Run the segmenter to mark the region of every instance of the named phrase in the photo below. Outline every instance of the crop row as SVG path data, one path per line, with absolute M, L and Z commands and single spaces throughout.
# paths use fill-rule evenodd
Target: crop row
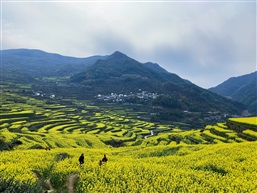
M 206 126 L 206 128 L 201 130 L 182 131 L 177 129 L 146 122 L 127 118 L 127 123 L 121 123 L 125 118 L 112 114 L 105 114 L 104 119 L 99 112 L 88 116 L 83 116 L 83 118 L 64 118 L 58 119 L 49 117 L 41 120 L 29 121 L 28 117 L 24 118 L 10 118 L 8 123 L 3 119 L 0 131 L 0 134 L 6 138 L 6 130 L 9 134 L 9 142 L 13 139 L 17 139 L 17 137 L 22 136 L 20 140 L 22 143 L 29 144 L 30 148 L 35 147 L 43 147 L 48 145 L 51 147 L 68 147 L 59 142 L 53 143 L 54 142 L 49 143 L 35 140 L 28 138 L 32 133 L 39 136 L 43 133 L 47 135 L 48 134 L 70 134 L 71 136 L 74 134 L 97 135 L 98 139 L 108 145 L 119 146 L 140 144 L 149 146 L 150 145 L 169 144 L 173 142 L 177 144 L 181 143 L 190 144 L 229 143 L 247 141 L 253 141 L 257 140 L 257 135 L 255 131 L 251 130 L 246 130 L 240 133 L 230 129 L 224 124 L 219 123 L 219 124 L 211 126 Z M 53 110 L 50 114 L 54 117 L 55 113 Z M 25 148 L 29 145 L 19 146 Z M 58 110 L 56 114 L 61 114 Z

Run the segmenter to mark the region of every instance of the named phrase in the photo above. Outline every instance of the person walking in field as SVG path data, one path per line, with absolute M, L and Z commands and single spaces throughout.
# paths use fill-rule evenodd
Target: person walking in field
M 104 154 L 104 156 L 101 161 L 103 162 L 107 162 L 108 160 L 106 156 L 106 154 Z
M 108 157 L 107 159 L 106 154 L 104 154 L 104 156 L 99 162 L 99 166 L 103 165 L 102 164 L 107 162 L 108 161 Z
M 84 155 L 83 152 L 79 158 L 79 161 L 80 165 L 84 164 Z

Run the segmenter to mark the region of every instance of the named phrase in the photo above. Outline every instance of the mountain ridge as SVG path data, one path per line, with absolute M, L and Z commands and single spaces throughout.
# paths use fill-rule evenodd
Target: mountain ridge
M 136 92 L 141 90 L 152 93 L 161 93 L 164 95 L 152 101 L 156 105 L 165 108 L 169 107 L 175 109 L 182 111 L 182 110 L 189 111 L 212 111 L 221 111 L 225 109 L 231 113 L 235 112 L 239 113 L 238 108 L 242 110 L 243 107 L 238 104 L 221 96 L 204 89 L 182 78 L 175 74 L 168 72 L 156 64 L 152 63 L 153 67 L 137 61 L 119 52 L 115 52 L 105 59 L 99 60 L 94 64 L 87 68 L 87 70 L 71 77 L 71 82 L 77 84 L 82 85 L 92 91 L 99 94 L 118 93 L 123 93 L 127 94 L 131 92 Z M 227 103 L 228 107 L 223 107 L 222 103 Z
M 123 53 L 117 51 L 110 55 L 93 57 L 93 61 L 88 62 L 88 58 L 79 59 L 65 56 L 32 50 L 16 50 L 2 51 L 3 63 L 2 68 L 4 72 L 0 75 L 6 76 L 2 80 L 9 80 L 21 83 L 23 81 L 32 85 L 33 89 L 43 91 L 50 93 L 54 93 L 58 91 L 58 95 L 66 97 L 75 97 L 81 99 L 87 97 L 93 99 L 93 97 L 99 94 L 122 93 L 138 92 L 139 90 L 151 93 L 158 93 L 160 96 L 154 99 L 147 101 L 136 99 L 132 102 L 148 105 L 149 110 L 154 105 L 162 108 L 167 119 L 171 119 L 175 116 L 182 116 L 183 111 L 192 112 L 199 112 L 203 113 L 210 112 L 221 112 L 233 114 L 240 114 L 245 107 L 240 103 L 228 99 L 198 86 L 180 77 L 176 74 L 168 72 L 157 64 L 148 62 L 144 63 L 139 62 Z M 55 81 L 44 81 L 45 78 L 54 78 Z M 20 53 L 15 55 L 18 51 Z M 59 85 L 59 79 L 61 82 Z
M 64 76 L 71 75 L 77 73 L 91 65 L 99 59 L 105 58 L 107 56 L 93 56 L 86 58 L 80 58 L 65 56 L 59 54 L 46 52 L 41 50 L 33 49 L 26 49 L 22 48 L 20 49 L 15 49 L 1 50 L 2 60 L 2 70 L 7 73 L 10 71 L 14 71 L 19 74 L 20 74 L 20 78 L 29 77 L 34 78 L 32 77 L 55 76 Z M 70 65 L 73 67 L 69 69 Z M 26 71 L 23 70 L 26 69 Z M 4 77 L 7 78 L 9 77 Z
M 131 58 L 124 54 L 116 51 L 105 59 L 103 60 L 99 60 L 95 63 L 89 67 L 88 67 L 86 71 L 80 73 L 72 77 L 71 76 L 71 81 L 77 83 L 81 83 L 87 79 L 102 79 L 103 81 L 99 84 L 97 84 L 97 87 L 101 87 L 109 81 L 117 81 L 113 79 L 120 79 L 116 84 L 123 84 L 128 89 L 128 83 L 130 83 L 134 80 L 140 81 L 142 85 L 143 84 L 149 81 L 154 84 L 153 80 L 157 80 L 162 83 L 170 81 L 174 83 L 188 83 L 177 75 L 170 73 L 159 73 L 165 70 L 158 65 L 152 63 L 150 67 L 149 62 L 147 66 L 145 63 L 141 63 L 132 58 Z M 130 91 L 135 91 L 141 88 L 139 84 L 138 87 Z M 113 85 L 114 88 L 117 85 Z M 111 84 L 111 82 L 108 83 Z
M 257 103 L 257 89 L 256 91 L 257 85 L 257 71 L 254 72 L 236 77 L 232 77 L 220 84 L 215 87 L 210 88 L 209 90 L 216 93 L 242 103 L 245 104 L 250 111 L 252 113 L 257 114 L 257 107 L 256 109 Z

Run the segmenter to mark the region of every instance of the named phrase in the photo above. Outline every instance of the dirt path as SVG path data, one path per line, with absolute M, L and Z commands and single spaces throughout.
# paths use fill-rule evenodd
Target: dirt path
M 74 174 L 70 176 L 68 182 L 68 193 L 74 193 L 74 183 L 75 179 L 79 176 L 78 174 Z

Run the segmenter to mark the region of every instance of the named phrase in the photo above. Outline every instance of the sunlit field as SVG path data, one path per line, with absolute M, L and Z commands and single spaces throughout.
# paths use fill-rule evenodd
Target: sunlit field
M 0 171 L 3 178 L 14 178 L 22 182 L 36 183 L 36 179 L 31 170 L 37 170 L 42 176 L 43 180 L 49 179 L 56 191 L 65 190 L 67 180 L 70 175 L 78 173 L 79 177 L 75 183 L 75 192 L 253 192 L 257 190 L 256 180 L 257 172 L 256 168 L 257 142 L 246 142 L 244 143 L 205 145 L 169 145 L 165 146 L 161 145 L 153 147 L 137 147 L 92 149 L 84 148 L 61 148 L 50 150 L 25 150 L 2 152 L 0 158 L 1 164 Z M 103 154 L 107 154 L 108 162 L 100 167 L 97 162 L 102 158 Z M 78 158 L 81 153 L 85 153 L 85 165 L 79 166 Z M 67 157 L 61 161 L 61 155 L 65 153 Z
M 84 104 L 80 101 L 69 101 L 69 104 L 48 104 L 47 101 L 7 93 L 1 93 L 2 99 L 0 110 L 0 145 L 1 149 L 0 164 L 0 192 L 17 192 L 40 193 L 50 189 L 49 181 L 52 187 L 52 192 L 73 192 L 69 188 L 77 193 L 98 192 L 176 192 L 257 192 L 257 145 L 256 141 L 257 137 L 257 117 L 245 118 L 230 118 L 227 123 L 220 123 L 190 130 L 183 130 L 173 125 L 158 124 L 136 119 L 135 112 L 129 112 Z M 78 159 L 82 152 L 85 156 L 85 163 L 80 165 Z M 100 166 L 99 162 L 105 153 L 109 160 Z M 73 188 L 66 183 L 74 176 Z

